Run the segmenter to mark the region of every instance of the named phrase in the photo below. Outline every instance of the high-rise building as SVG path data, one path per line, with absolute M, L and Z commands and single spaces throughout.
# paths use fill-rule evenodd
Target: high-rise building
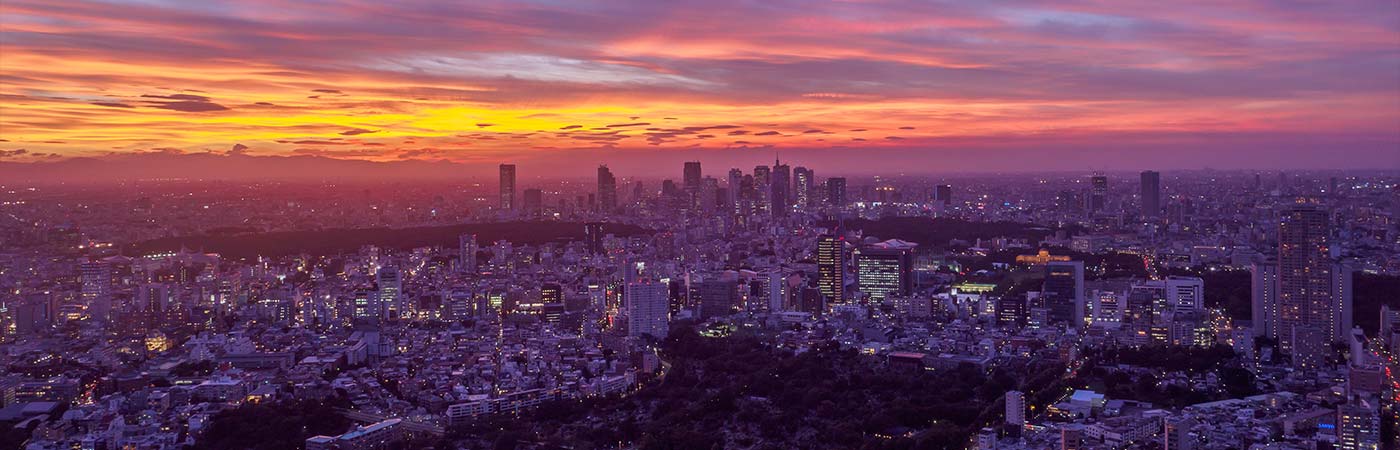
M 713 177 L 702 178 L 697 200 L 700 211 L 707 213 L 713 213 L 718 203 L 718 195 L 719 193 L 718 180 Z
M 1091 177 L 1091 183 L 1089 195 L 1087 198 L 1086 208 L 1090 214 L 1102 211 L 1107 207 L 1108 180 L 1106 176 L 1102 175 L 1095 175 Z
M 1280 328 L 1278 306 L 1278 265 L 1275 261 L 1254 263 L 1251 267 L 1251 302 L 1252 312 L 1251 317 L 1254 336 L 1266 336 L 1276 338 Z
M 543 207 L 543 198 L 542 189 L 525 189 L 523 193 L 523 209 L 530 214 L 535 215 L 542 213 Z
M 385 310 L 379 317 L 395 318 L 404 316 L 406 312 L 404 297 L 402 293 L 402 279 L 399 271 L 395 268 L 386 266 L 380 268 L 376 275 L 377 294 L 379 306 Z
M 1337 434 L 1337 450 L 1379 450 L 1381 440 L 1379 411 L 1375 408 L 1364 403 L 1358 404 L 1345 404 L 1338 407 L 1336 426 Z
M 706 319 L 725 316 L 733 314 L 739 304 L 738 297 L 738 286 L 735 280 L 722 276 L 706 277 L 706 278 L 698 283 L 697 290 L 699 298 L 701 319 Z
M 113 282 L 112 265 L 102 261 L 91 261 L 80 265 L 81 298 L 89 316 L 95 320 L 104 321 L 110 319 L 111 309 L 111 293 Z
M 1143 217 L 1155 217 L 1159 215 L 1161 211 L 1160 173 L 1153 171 L 1144 171 L 1140 173 L 1142 213 Z
M 771 177 L 771 183 L 770 187 L 772 204 L 771 211 L 774 216 L 786 216 L 791 208 L 791 202 L 789 195 L 791 184 L 791 171 L 788 165 L 779 163 L 775 160 Z
M 839 207 L 843 207 L 847 204 L 846 183 L 846 179 L 842 177 L 834 177 L 826 179 L 826 200 L 828 204 Z
M 665 338 L 668 332 L 669 310 L 669 288 L 667 283 L 649 279 L 634 281 L 626 284 L 623 293 L 625 306 L 627 313 L 628 336 L 639 337 L 644 335 L 659 339 Z
M 687 208 L 692 209 L 698 209 L 699 203 L 698 198 L 703 176 L 700 161 L 689 161 L 684 163 L 682 186 L 687 198 Z
M 499 190 L 500 208 L 506 210 L 512 210 L 516 208 L 515 198 L 516 182 L 516 166 L 513 164 L 501 164 L 499 167 Z
M 591 222 L 584 224 L 584 236 L 586 246 L 590 254 L 597 255 L 604 253 L 603 242 L 603 238 L 605 233 L 604 228 L 604 223 Z
M 814 177 L 814 172 L 808 168 L 799 166 L 793 169 L 794 187 L 794 197 L 796 205 L 802 208 L 807 208 L 813 203 Z
M 951 185 L 943 184 L 935 186 L 934 193 L 934 200 L 941 203 L 946 206 L 951 205 L 952 199 L 951 200 L 952 190 Z
M 1204 281 L 1199 277 L 1171 276 L 1161 281 L 1165 285 L 1166 303 L 1167 307 L 1175 313 L 1187 313 L 1199 311 L 1204 309 Z
M 861 249 L 857 261 L 857 283 L 862 294 L 869 295 L 872 302 L 880 303 L 890 296 L 904 297 L 910 295 L 912 288 L 912 254 L 916 244 L 904 241 L 891 240 L 867 246 Z
M 1026 407 L 1024 394 L 1020 391 L 1012 390 L 1005 393 L 1005 424 L 1013 428 L 1018 429 L 1024 426 L 1025 420 Z
M 1047 319 L 1050 324 L 1062 323 L 1075 328 L 1081 327 L 1083 323 L 1085 300 L 1085 283 L 1084 266 L 1082 261 L 1050 261 L 1045 266 L 1045 280 L 1040 294 L 1034 307 L 1044 307 L 1047 312 Z
M 463 234 L 459 236 L 459 271 L 468 273 L 475 272 L 477 265 L 477 258 L 478 244 L 475 234 Z
M 844 237 L 833 235 L 823 235 L 818 238 L 816 255 L 818 278 L 818 290 L 829 302 L 844 302 L 844 296 L 846 257 Z
M 616 210 L 618 202 L 616 179 L 606 165 L 600 165 L 597 170 L 597 194 L 598 210 L 605 212 L 611 212 Z
M 738 214 L 744 214 L 740 209 L 741 201 L 745 194 L 745 189 L 743 185 L 744 176 L 741 170 L 737 168 L 732 168 L 728 173 L 726 186 L 728 198 L 726 203 L 732 210 L 727 212 Z
M 1278 328 L 1271 330 L 1279 341 L 1282 352 L 1292 354 L 1295 366 L 1314 368 L 1323 363 L 1325 355 L 1303 350 L 1320 350 L 1324 353 L 1330 343 L 1341 339 L 1350 331 L 1351 287 L 1349 268 L 1338 264 L 1331 257 L 1331 229 L 1327 210 L 1317 205 L 1299 203 L 1284 209 L 1281 214 L 1279 228 L 1278 281 L 1277 299 Z M 1301 337 L 1323 340 L 1319 342 L 1298 343 L 1296 339 Z

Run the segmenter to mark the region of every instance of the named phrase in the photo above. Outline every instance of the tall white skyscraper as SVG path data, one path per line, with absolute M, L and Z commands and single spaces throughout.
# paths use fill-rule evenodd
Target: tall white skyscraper
M 628 330 L 628 335 L 635 337 L 648 335 L 658 339 L 665 338 L 668 332 L 669 313 L 668 308 L 668 297 L 669 289 L 667 283 L 654 280 L 641 280 L 625 284 L 624 297 L 624 304 L 627 312 Z

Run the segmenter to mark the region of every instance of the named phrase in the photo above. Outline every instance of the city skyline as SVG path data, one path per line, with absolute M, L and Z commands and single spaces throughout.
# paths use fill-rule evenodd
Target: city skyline
M 309 165 L 329 175 L 341 170 L 317 158 L 383 162 L 409 177 L 445 172 L 427 161 L 452 161 L 452 170 L 485 173 L 503 158 L 538 167 L 538 174 L 561 175 L 575 166 L 661 164 L 694 159 L 748 161 L 782 151 L 825 173 L 838 165 L 858 174 L 902 167 L 911 172 L 988 171 L 986 160 L 995 159 L 999 170 L 1158 170 L 1204 168 L 1400 168 L 1400 89 L 1400 48 L 1393 44 L 1400 8 L 1389 2 L 1282 6 L 1266 3 L 1169 7 L 1154 4 L 1006 3 L 993 5 L 886 3 L 779 4 L 598 4 L 488 3 L 459 8 L 426 2 L 371 6 L 351 2 L 285 3 L 66 2 L 62 8 L 45 2 L 13 1 L 0 6 L 0 48 L 6 56 L 0 104 L 0 173 L 83 171 L 87 161 L 47 168 L 14 164 L 102 158 L 101 170 L 130 178 L 169 177 L 220 164 L 231 179 L 280 165 Z M 150 32 L 180 37 L 158 45 Z

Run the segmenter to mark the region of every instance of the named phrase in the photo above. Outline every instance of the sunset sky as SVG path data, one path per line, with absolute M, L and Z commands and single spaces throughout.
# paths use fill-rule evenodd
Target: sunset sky
M 858 164 L 861 151 L 876 151 L 908 161 L 972 161 L 992 155 L 1073 155 L 1084 164 L 1126 165 L 1138 157 L 1171 166 L 1162 152 L 1179 152 L 1182 167 L 1245 166 L 1254 159 L 1303 166 L 1354 159 L 1353 167 L 1400 166 L 1400 2 L 1383 1 L 940 1 L 585 2 L 581 1 L 447 2 L 360 0 L 336 1 L 63 1 L 3 0 L 0 12 L 0 161 L 27 162 L 152 153 L 227 153 L 266 156 L 308 155 L 381 161 L 432 160 L 492 164 L 506 160 L 596 163 L 601 151 L 629 155 L 685 155 L 721 150 L 834 158 Z

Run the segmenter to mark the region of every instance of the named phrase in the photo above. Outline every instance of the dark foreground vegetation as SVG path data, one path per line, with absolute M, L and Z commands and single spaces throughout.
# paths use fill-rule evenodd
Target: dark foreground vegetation
M 450 439 L 468 448 L 499 449 L 532 448 L 606 448 L 634 442 L 641 449 L 942 449 L 963 448 L 972 433 L 999 417 L 1003 392 L 1024 387 L 1022 373 L 1049 373 L 1040 384 L 1054 383 L 1063 366 L 985 372 L 968 364 L 955 370 L 919 373 L 892 370 L 878 360 L 830 345 L 799 354 L 771 349 L 752 337 L 703 338 L 688 327 L 680 326 L 665 343 L 665 358 L 674 364 L 663 380 L 627 398 L 560 402 L 521 416 L 487 418 L 453 430 Z
M 877 220 L 859 219 L 846 219 L 840 225 L 845 230 L 861 230 L 865 236 L 873 236 L 883 239 L 900 239 L 935 248 L 946 248 L 953 239 L 969 241 L 1002 237 L 1026 239 L 1033 244 L 1053 234 L 1057 230 L 1033 224 L 1013 222 L 976 222 L 959 219 L 947 218 L 912 217 L 886 217 Z M 831 221 L 821 224 L 833 229 L 838 226 L 837 222 Z M 1072 235 L 1075 228 L 1069 230 Z
M 519 245 L 534 245 L 584 239 L 583 223 L 538 221 L 534 222 L 508 222 L 405 228 L 334 229 L 264 233 L 256 232 L 230 233 L 224 230 L 199 235 L 163 238 L 136 243 L 128 246 L 128 254 L 141 254 L 186 249 L 216 253 L 233 258 L 253 258 L 259 256 L 282 256 L 299 254 L 328 255 L 354 252 L 364 245 L 373 245 L 402 250 L 431 246 L 456 247 L 461 234 L 476 233 L 478 243 L 485 247 L 498 240 L 507 240 Z M 633 225 L 619 224 L 605 224 L 604 232 L 622 236 L 628 236 L 651 233 L 646 229 Z
M 1353 279 L 1353 320 L 1355 325 L 1360 327 L 1370 336 L 1378 332 L 1379 320 L 1379 312 L 1382 305 L 1387 305 L 1393 308 L 1400 308 L 1400 277 L 1357 272 Z M 1247 320 L 1251 318 L 1251 276 L 1249 270 L 1205 271 L 1192 271 L 1178 270 L 1172 274 L 1202 277 L 1205 283 L 1205 302 L 1207 307 L 1224 307 L 1231 318 Z

